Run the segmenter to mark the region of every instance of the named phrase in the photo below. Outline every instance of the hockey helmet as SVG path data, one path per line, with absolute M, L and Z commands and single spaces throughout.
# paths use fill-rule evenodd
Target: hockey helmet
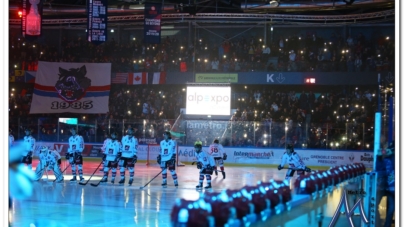
M 195 143 L 194 148 L 195 148 L 195 152 L 199 153 L 200 151 L 201 153 L 202 148 L 202 144 L 198 143 Z
M 215 138 L 217 139 L 214 139 L 213 143 L 219 144 L 217 143 L 219 143 L 219 139 Z
M 29 132 L 31 135 L 32 131 L 31 128 L 27 127 L 24 129 L 24 132 Z
M 117 131 L 116 133 L 115 131 L 110 134 L 112 138 L 112 135 L 115 135 L 115 137 L 118 137 Z
M 167 137 L 171 139 L 171 135 L 170 131 L 166 131 L 162 134 L 165 135 L 169 136 Z
M 199 140 L 195 142 L 194 145 L 195 146 L 199 145 L 202 146 L 202 141 L 199 141 Z
M 287 144 L 286 149 L 287 150 L 291 150 L 289 151 L 293 153 L 294 152 L 294 148 L 292 144 Z
M 41 146 L 40 149 L 41 152 L 47 151 L 48 148 L 45 146 Z

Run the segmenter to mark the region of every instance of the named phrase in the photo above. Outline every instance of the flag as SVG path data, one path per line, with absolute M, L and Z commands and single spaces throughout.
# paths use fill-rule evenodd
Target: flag
M 15 78 L 15 82 L 25 82 L 25 71 L 23 70 L 15 70 L 15 74 L 14 72 Z
M 9 72 L 9 82 L 15 82 L 15 70 L 14 69 L 10 69 Z
M 33 83 L 35 82 L 36 72 L 37 71 L 25 71 L 25 82 L 28 83 Z
M 141 73 L 130 73 L 128 79 L 128 84 L 130 85 L 143 84 L 147 84 L 147 77 L 146 73 L 145 73 L 139 72 Z
M 111 70 L 111 63 L 78 63 L 56 62 L 47 62 L 39 61 L 35 81 L 32 101 L 30 110 L 30 114 L 45 113 L 83 113 L 88 114 L 107 113 L 109 110 L 109 101 Z
M 130 73 L 128 79 L 128 85 L 148 84 L 165 84 L 166 80 L 166 72 L 155 72 L 153 73 L 142 72 L 138 73 Z
M 153 84 L 165 84 L 166 78 L 166 73 L 164 72 L 155 72 L 153 75 L 152 85 Z
M 116 84 L 123 84 L 127 82 L 128 74 L 129 73 L 113 73 L 111 79 L 111 83 Z

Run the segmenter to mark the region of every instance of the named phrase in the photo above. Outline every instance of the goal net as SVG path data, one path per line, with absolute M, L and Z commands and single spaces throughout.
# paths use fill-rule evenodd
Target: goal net
M 147 152 L 147 156 L 146 165 L 158 165 L 157 161 L 157 157 L 160 153 L 160 145 L 156 144 L 149 144 L 148 147 Z M 176 148 L 176 154 L 177 152 L 176 159 L 177 159 L 176 162 L 177 166 L 184 166 L 186 165 L 179 161 L 178 149 L 178 145 Z

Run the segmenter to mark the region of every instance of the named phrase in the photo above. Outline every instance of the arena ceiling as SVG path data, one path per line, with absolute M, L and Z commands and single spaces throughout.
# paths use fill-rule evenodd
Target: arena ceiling
M 169 24 L 183 23 L 189 21 L 194 21 L 200 23 L 235 23 L 239 24 L 263 22 L 274 24 L 319 24 L 323 25 L 348 24 L 356 23 L 360 24 L 383 23 L 394 23 L 395 0 L 159 0 L 153 2 L 163 3 L 163 15 L 162 24 Z M 43 0 L 43 26 L 65 26 L 63 25 L 84 26 L 86 23 L 86 0 Z M 141 25 L 143 21 L 144 4 L 144 0 L 112 0 L 108 2 L 108 17 L 109 24 L 119 24 L 123 26 Z M 20 8 L 21 0 L 9 0 L 9 11 L 10 25 L 19 25 L 20 21 L 18 16 L 18 12 Z

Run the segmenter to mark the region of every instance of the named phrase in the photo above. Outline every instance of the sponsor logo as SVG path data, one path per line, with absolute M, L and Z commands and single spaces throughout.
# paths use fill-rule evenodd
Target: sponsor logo
M 351 153 L 348 158 L 351 162 L 353 162 L 355 158 L 354 154 L 352 153 Z
M 364 191 L 358 190 L 344 190 L 341 199 L 337 208 L 333 216 L 329 225 L 329 227 L 334 227 L 341 213 L 342 206 L 345 206 L 345 214 L 351 227 L 355 227 L 354 226 L 352 219 L 352 215 L 354 214 L 355 209 L 359 207 L 361 219 L 366 224 L 370 223 L 365 214 L 363 206 L 362 198 L 358 199 L 352 209 L 349 208 L 349 204 L 348 202 L 347 195 L 359 195 L 360 197 L 366 194 Z
M 271 159 L 269 158 L 274 157 L 274 153 L 273 151 L 267 152 L 250 152 L 234 151 L 234 158 L 240 158 L 238 157 L 253 159 Z
M 301 160 L 304 161 L 308 161 L 309 159 L 309 157 L 301 157 Z
M 223 102 L 228 102 L 230 101 L 230 97 L 225 95 L 223 96 L 219 95 L 213 96 L 215 95 L 203 95 L 196 93 L 195 93 L 187 96 L 187 100 L 191 102 L 195 102 L 198 104 L 201 102 L 208 102 L 217 104 Z
M 364 153 L 363 157 L 361 154 L 360 159 L 360 161 L 364 162 L 368 162 L 368 163 L 372 162 L 373 164 L 374 157 L 373 159 L 373 155 L 368 153 Z
M 183 151 L 181 148 L 178 152 L 179 157 L 180 156 L 187 157 L 196 157 L 195 152 L 195 150 L 193 149 L 188 150 L 186 147 Z
M 139 138 L 139 143 L 146 144 L 157 144 L 156 138 Z

